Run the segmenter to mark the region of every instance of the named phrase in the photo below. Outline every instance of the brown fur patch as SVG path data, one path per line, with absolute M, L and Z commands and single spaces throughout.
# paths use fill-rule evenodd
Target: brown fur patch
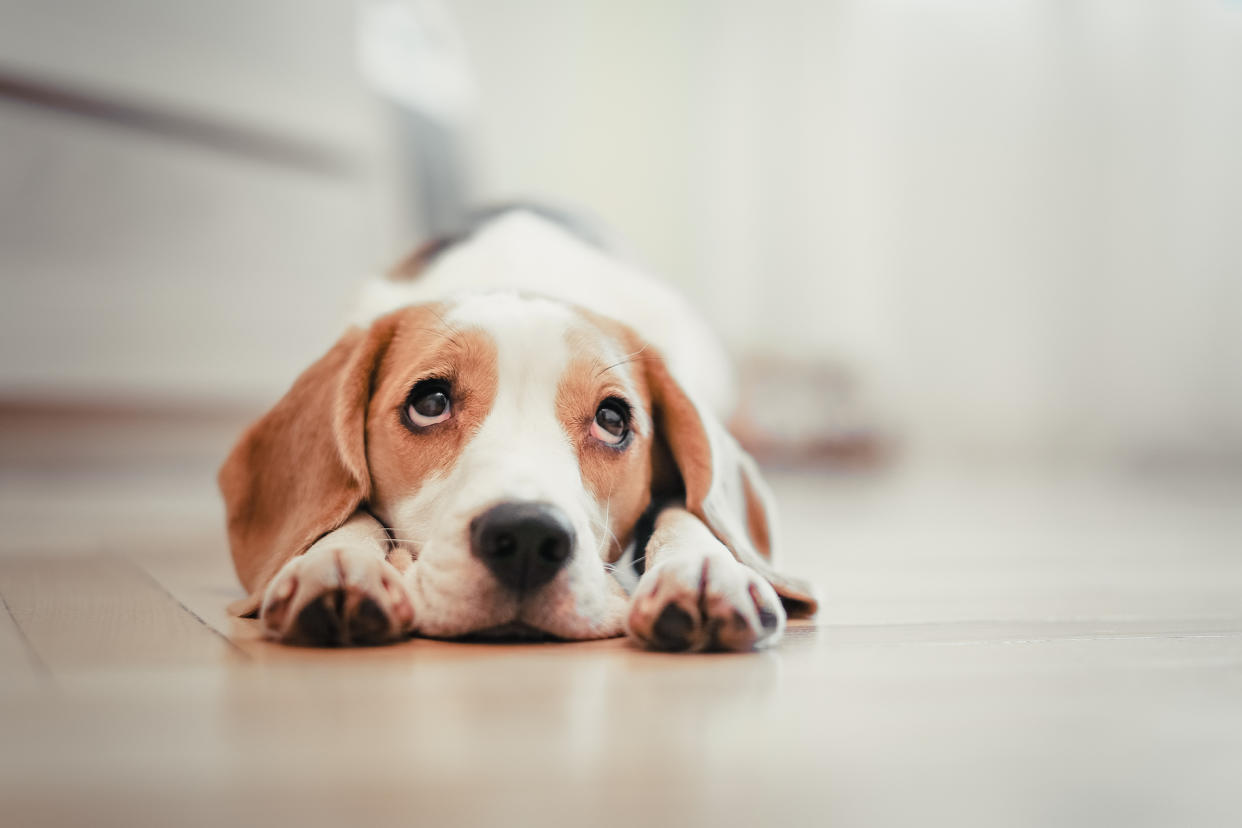
M 712 484 L 712 475 L 718 471 L 714 467 L 711 445 L 697 409 L 681 389 L 658 354 L 654 354 L 645 364 L 645 375 L 651 393 L 655 429 L 666 445 L 681 479 L 687 509 L 706 522 L 703 505 Z
M 286 561 L 304 552 L 315 540 L 343 524 L 364 502 L 380 494 L 413 491 L 432 470 L 447 467 L 489 411 L 496 389 L 496 354 L 491 339 L 479 331 L 449 331 L 442 322 L 436 305 L 405 308 L 376 320 L 369 329 L 350 329 L 327 354 L 306 370 L 274 408 L 247 430 L 221 469 L 218 482 L 225 500 L 231 549 L 238 577 L 251 595 L 234 608 L 245 613 L 256 608 L 263 588 Z M 433 376 L 453 382 L 454 417 L 419 434 L 414 434 L 399 421 L 406 395 L 418 379 Z
M 748 533 L 757 551 L 766 558 L 771 558 L 771 539 L 767 512 L 761 499 L 755 490 L 749 475 L 744 472 L 741 477 L 746 507 L 746 514 Z
M 427 241 L 408 254 L 387 272 L 386 277 L 389 281 L 401 282 L 412 281 L 442 253 L 460 240 L 452 237 L 442 237 Z
M 651 419 L 651 439 L 647 442 L 645 479 L 652 494 L 658 497 L 670 496 L 683 498 L 686 508 L 719 534 L 707 517 L 705 505 L 715 475 L 730 474 L 739 476 L 745 502 L 745 518 L 749 536 L 757 552 L 768 559 L 772 554 L 769 520 L 764 504 L 743 465 L 722 463 L 712 455 L 712 445 L 699 412 L 669 371 L 662 354 L 650 347 L 628 328 L 605 318 L 586 314 L 594 324 L 619 343 L 624 353 L 628 354 L 634 380 Z M 584 461 L 584 479 L 588 479 L 588 468 Z
M 401 311 L 405 315 L 379 369 L 367 419 L 367 454 L 375 501 L 391 503 L 416 493 L 428 476 L 449 471 L 471 437 L 479 430 L 494 401 L 498 382 L 496 346 L 491 338 L 480 329 L 446 329 L 435 309 L 424 306 Z M 418 381 L 437 378 L 450 383 L 451 417 L 447 420 L 417 432 L 407 427 L 402 417 L 409 393 Z
M 225 501 L 231 551 L 238 578 L 251 595 L 234 609 L 244 613 L 257 607 L 258 594 L 286 561 L 306 550 L 317 538 L 341 525 L 370 494 L 363 429 L 365 408 L 376 366 L 392 337 L 394 321 L 386 316 L 366 330 L 350 329 L 328 353 L 304 372 L 280 401 L 245 432 L 219 471 L 218 482 Z
M 617 539 L 606 558 L 616 561 L 628 544 L 637 521 L 649 502 L 652 473 L 651 454 L 650 397 L 641 378 L 641 371 L 621 372 L 609 370 L 613 355 L 629 353 L 632 336 L 617 324 L 585 314 L 588 323 L 567 331 L 567 343 L 573 356 L 558 386 L 556 405 L 558 416 L 575 449 L 584 485 L 609 518 L 609 529 Z M 623 450 L 602 443 L 591 434 L 591 426 L 600 403 L 608 397 L 619 397 L 630 405 L 632 438 Z

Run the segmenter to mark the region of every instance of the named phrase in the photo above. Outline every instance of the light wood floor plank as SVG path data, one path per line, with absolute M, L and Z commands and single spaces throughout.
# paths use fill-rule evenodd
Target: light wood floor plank
M 240 593 L 229 563 L 214 472 L 227 441 L 147 422 L 104 433 L 93 418 L 90 432 L 68 442 L 39 420 L 39 436 L 0 429 L 0 524 L 0 589 L 13 611 L 0 617 L 0 824 L 117 826 L 318 825 L 890 825 L 1151 827 L 1242 825 L 1242 558 L 1242 489 L 1236 480 L 1135 480 L 1102 475 L 910 471 L 887 478 L 776 474 L 789 565 L 822 586 L 826 603 L 816 625 L 795 625 L 780 648 L 759 654 L 686 656 L 639 651 L 623 640 L 549 645 L 472 644 L 417 640 L 390 647 L 334 651 L 287 647 L 260 640 L 255 621 L 229 618 L 224 607 Z
M 114 556 L 88 555 L 76 557 L 54 556 L 0 559 L 0 588 L 14 620 L 39 659 L 55 674 L 84 670 L 179 665 L 219 665 L 239 655 L 237 649 L 197 619 L 132 562 Z
M 39 681 L 45 676 L 45 669 L 27 642 L 12 616 L 1 592 L 0 595 L 0 684 L 7 687 L 16 686 L 25 686 Z
M 161 549 L 149 549 L 135 544 L 124 555 L 147 574 L 189 611 L 217 633 L 230 638 L 235 630 L 234 618 L 227 610 L 227 606 L 233 601 L 244 596 L 244 591 L 238 583 L 229 563 L 224 541 L 213 544 L 184 548 L 175 554 L 169 554 Z

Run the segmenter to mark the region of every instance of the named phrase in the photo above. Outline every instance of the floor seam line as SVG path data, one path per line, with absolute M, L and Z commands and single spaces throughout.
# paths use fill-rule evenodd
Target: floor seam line
M 49 667 L 39 654 L 28 637 L 24 629 L 9 605 L 6 596 L 0 590 L 0 602 L 11 621 L 23 646 L 24 651 L 35 670 L 48 680 L 53 679 L 53 675 Z
M 220 638 L 233 650 L 247 660 L 252 660 L 252 656 L 226 634 L 216 628 L 191 608 L 158 579 L 136 560 L 126 555 L 106 551 L 107 555 L 124 561 L 139 572 L 144 578 L 154 585 L 212 634 Z

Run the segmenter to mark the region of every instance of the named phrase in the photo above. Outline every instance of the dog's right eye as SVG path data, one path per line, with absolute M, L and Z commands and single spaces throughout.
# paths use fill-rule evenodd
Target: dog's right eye
M 416 385 L 408 398 L 405 413 L 411 425 L 421 428 L 433 425 L 449 419 L 452 409 L 448 384 L 440 380 L 424 380 Z
M 622 448 L 630 434 L 629 423 L 630 407 L 623 401 L 614 397 L 610 397 L 602 402 L 598 407 L 591 428 L 591 435 L 608 446 Z

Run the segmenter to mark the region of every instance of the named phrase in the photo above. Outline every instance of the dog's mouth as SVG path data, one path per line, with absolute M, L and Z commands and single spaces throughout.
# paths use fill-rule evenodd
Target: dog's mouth
M 566 640 L 520 621 L 511 621 L 502 624 L 471 632 L 459 639 L 463 641 L 498 642 L 560 642 Z

